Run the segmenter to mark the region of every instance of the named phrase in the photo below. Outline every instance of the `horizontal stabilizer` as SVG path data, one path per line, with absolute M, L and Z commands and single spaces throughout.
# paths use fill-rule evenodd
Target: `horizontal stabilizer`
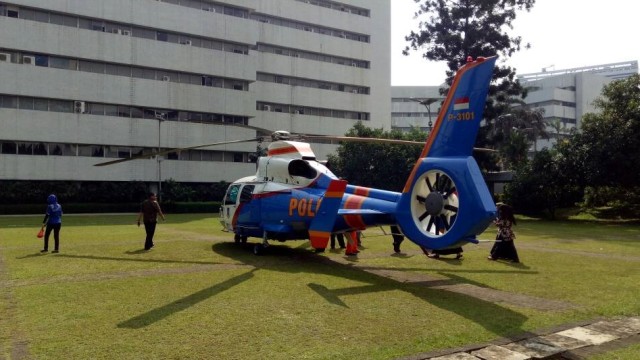
M 381 211 L 368 209 L 341 209 L 338 211 L 338 215 L 372 215 L 385 214 L 387 213 Z

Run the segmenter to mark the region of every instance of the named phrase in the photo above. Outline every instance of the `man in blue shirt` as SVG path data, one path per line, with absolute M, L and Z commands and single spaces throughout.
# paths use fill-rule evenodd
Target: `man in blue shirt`
M 40 251 L 44 253 L 48 252 L 49 237 L 52 229 L 54 233 L 54 248 L 53 253 L 59 253 L 59 235 L 61 227 L 62 219 L 62 206 L 58 203 L 56 195 L 52 194 L 48 196 L 47 201 L 48 204 L 43 222 L 43 228 L 46 224 L 46 229 L 44 239 L 44 249 Z

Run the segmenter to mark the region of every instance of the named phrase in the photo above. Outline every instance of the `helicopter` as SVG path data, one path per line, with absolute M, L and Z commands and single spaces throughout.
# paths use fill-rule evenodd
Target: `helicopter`
M 320 253 L 327 247 L 331 234 L 344 233 L 349 241 L 354 233 L 370 227 L 396 226 L 404 237 L 426 249 L 445 249 L 479 242 L 476 238 L 495 219 L 496 208 L 476 161 L 471 155 L 480 123 L 497 56 L 485 58 L 469 59 L 457 72 L 430 134 L 401 192 L 396 192 L 353 185 L 333 174 L 323 161 L 317 159 L 307 140 L 363 141 L 372 142 L 377 140 L 337 136 L 292 134 L 286 131 L 273 131 L 266 156 L 258 157 L 256 174 L 236 180 L 228 186 L 220 210 L 220 222 L 224 230 L 233 233 L 235 243 L 246 243 L 249 236 L 262 240 L 252 248 L 255 255 L 260 255 L 269 245 L 269 241 L 309 240 L 311 247 Z M 222 142 L 168 150 L 154 155 L 189 149 L 250 141 L 264 141 L 262 137 Z M 94 166 L 103 166 L 150 156 L 146 155 L 101 163 Z M 379 143 L 414 143 L 401 140 L 377 139 Z
M 496 58 L 490 57 L 468 62 L 457 73 L 426 144 L 401 193 L 352 185 L 340 179 L 322 162 L 317 160 L 309 144 L 292 138 L 288 132 L 275 132 L 266 156 L 258 159 L 256 174 L 234 181 L 227 190 L 220 211 L 220 221 L 226 230 L 233 233 L 235 242 L 246 242 L 247 237 L 261 238 L 262 242 L 254 246 L 254 253 L 259 254 L 270 245 L 267 241 L 309 240 L 312 248 L 320 252 L 326 249 L 331 233 L 344 233 L 349 237 L 355 231 L 386 225 L 397 225 L 405 237 L 424 248 L 440 249 L 478 242 L 476 238 L 495 218 L 496 208 L 479 169 L 471 154 L 479 126 Z

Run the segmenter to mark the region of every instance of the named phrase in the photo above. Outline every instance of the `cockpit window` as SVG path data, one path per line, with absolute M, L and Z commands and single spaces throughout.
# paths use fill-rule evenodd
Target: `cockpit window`
M 252 198 L 253 191 L 255 186 L 253 185 L 245 185 L 242 189 L 240 197 L 240 202 L 243 203 L 249 202 Z
M 296 159 L 291 161 L 288 166 L 288 171 L 290 176 L 296 176 L 303 177 L 309 179 L 313 179 L 317 176 L 317 172 L 307 161 L 303 160 Z
M 227 193 L 225 197 L 225 205 L 232 205 L 236 203 L 239 189 L 240 185 L 233 185 L 228 188 Z

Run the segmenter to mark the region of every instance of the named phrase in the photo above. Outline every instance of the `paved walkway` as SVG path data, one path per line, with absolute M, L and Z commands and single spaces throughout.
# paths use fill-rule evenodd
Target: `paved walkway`
M 563 359 L 570 360 L 583 359 L 596 354 L 608 352 L 634 344 L 640 343 L 640 317 L 631 317 L 612 320 L 599 320 L 570 325 L 539 333 L 526 335 L 517 339 L 502 339 L 486 344 L 478 344 L 455 349 L 425 353 L 403 358 L 401 360 L 496 360 Z

